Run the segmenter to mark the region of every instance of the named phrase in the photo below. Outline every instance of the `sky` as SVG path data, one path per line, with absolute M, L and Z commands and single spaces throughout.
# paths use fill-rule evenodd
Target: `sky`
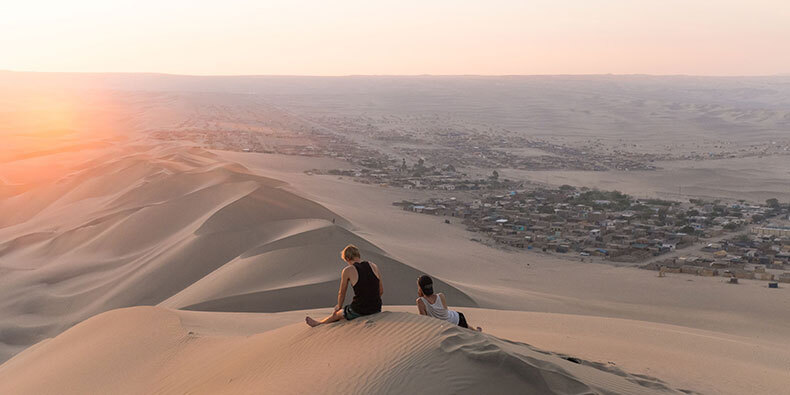
M 0 70 L 92 72 L 150 72 L 203 75 L 365 75 L 466 74 L 493 75 L 530 74 L 608 74 L 772 75 L 790 73 L 790 0 L 499 0 L 299 1 L 196 0 L 70 1 L 4 0 L 0 17 Z

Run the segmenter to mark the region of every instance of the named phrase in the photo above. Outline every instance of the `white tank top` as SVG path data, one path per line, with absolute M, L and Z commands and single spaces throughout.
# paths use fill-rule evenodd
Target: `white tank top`
M 431 304 L 425 297 L 421 297 L 426 309 L 427 315 L 436 318 L 447 321 L 457 326 L 459 322 L 459 316 L 457 312 L 452 310 L 446 309 L 443 304 L 441 298 L 439 294 L 437 294 L 435 303 Z

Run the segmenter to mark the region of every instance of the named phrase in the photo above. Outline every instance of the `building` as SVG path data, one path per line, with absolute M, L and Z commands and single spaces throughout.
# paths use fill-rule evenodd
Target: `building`
M 755 227 L 751 230 L 753 234 L 760 236 L 769 236 L 782 237 L 786 237 L 790 238 L 790 227 Z

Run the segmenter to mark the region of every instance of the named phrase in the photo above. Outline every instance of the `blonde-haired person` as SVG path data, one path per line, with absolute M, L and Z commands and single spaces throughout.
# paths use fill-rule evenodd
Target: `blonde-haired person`
M 378 267 L 373 263 L 361 260 L 361 255 L 359 249 L 352 245 L 347 245 L 341 253 L 341 257 L 348 264 L 342 271 L 337 303 L 334 308 L 333 314 L 319 321 L 307 316 L 306 323 L 312 327 L 338 321 L 342 319 L 351 320 L 363 316 L 380 312 L 382 305 L 381 298 L 384 292 L 382 278 Z M 343 306 L 349 282 L 354 290 L 354 296 L 351 304 Z

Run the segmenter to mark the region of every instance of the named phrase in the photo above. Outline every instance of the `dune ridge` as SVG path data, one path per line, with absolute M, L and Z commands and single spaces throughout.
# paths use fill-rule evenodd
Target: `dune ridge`
M 0 328 L 0 363 L 0 388 L 0 393 L 174 392 L 256 392 L 252 384 L 321 391 L 310 383 L 335 386 L 343 392 L 362 393 L 421 389 L 412 377 L 435 371 L 441 377 L 436 392 L 619 393 L 672 392 L 668 385 L 650 376 L 657 376 L 676 386 L 715 393 L 772 392 L 784 387 L 781 368 L 786 365 L 787 347 L 758 331 L 743 333 L 732 342 L 727 330 L 707 332 L 655 324 L 662 312 L 683 313 L 683 305 L 629 322 L 612 318 L 606 314 L 625 316 L 644 305 L 602 299 L 574 289 L 551 291 L 537 286 L 546 273 L 502 264 L 517 257 L 486 249 L 468 254 L 466 235 L 458 241 L 413 217 L 407 227 L 401 211 L 371 212 L 392 202 L 391 189 L 382 199 L 372 188 L 305 175 L 301 169 L 267 172 L 267 166 L 283 169 L 283 158 L 265 155 L 216 153 L 179 145 L 154 146 L 138 143 L 117 144 L 64 160 L 44 178 L 25 181 L 13 166 L 0 191 Z M 453 328 L 438 329 L 414 316 L 391 313 L 320 329 L 308 341 L 304 315 L 325 316 L 337 290 L 340 269 L 339 250 L 349 242 L 360 246 L 365 257 L 379 264 L 385 278 L 385 310 L 414 313 L 414 284 L 419 271 L 403 261 L 453 281 L 436 283 L 454 307 L 461 306 L 472 324 L 487 328 L 483 337 Z M 355 361 L 319 366 L 312 360 L 314 352 L 349 354 L 371 342 L 387 351 L 364 356 L 369 370 L 341 377 Z M 527 345 L 491 337 L 488 333 L 580 357 L 574 363 Z M 578 274 L 594 285 L 612 270 L 601 266 Z M 553 311 L 570 306 L 570 315 L 546 315 L 489 308 Z M 481 272 L 475 265 L 491 258 L 486 270 L 502 270 L 502 280 Z M 626 296 L 642 291 L 643 282 L 617 286 Z M 319 377 L 293 376 L 291 370 L 308 369 L 324 372 Z M 142 304 L 157 307 L 115 311 L 95 317 L 109 310 Z M 430 251 L 437 243 L 455 250 L 438 254 Z M 53 379 L 27 376 L 44 368 Z M 584 282 L 563 278 L 569 288 L 585 286 Z M 42 165 L 38 158 L 31 158 L 21 167 Z M 391 232 L 400 237 L 381 238 L 381 232 Z M 353 337 L 372 326 L 362 340 Z M 547 264 L 545 270 L 556 271 L 561 267 Z M 724 316 L 744 319 L 729 311 Z
M 120 307 L 162 304 L 167 307 L 222 311 L 277 311 L 321 307 L 333 304 L 342 265 L 338 253 L 348 243 L 358 244 L 366 258 L 375 261 L 389 280 L 413 282 L 420 272 L 400 262 L 353 232 L 353 224 L 321 205 L 280 188 L 286 183 L 253 174 L 239 164 L 218 159 L 216 155 L 200 149 L 180 146 L 146 147 L 136 145 L 117 147 L 83 161 L 75 161 L 59 180 L 49 183 L 35 184 L 0 201 L 0 225 L 0 316 L 0 362 L 42 339 L 50 337 L 95 314 Z M 384 298 L 389 303 L 405 304 L 413 302 L 413 289 L 391 289 Z M 460 305 L 477 305 L 472 299 L 450 285 L 440 283 Z
M 573 362 L 527 345 L 464 329 L 439 320 L 408 313 L 385 312 L 358 320 L 317 328 L 296 324 L 257 333 L 237 333 L 219 328 L 206 328 L 207 323 L 218 321 L 214 313 L 201 313 L 199 318 L 180 312 L 158 307 L 134 307 L 104 313 L 81 323 L 53 339 L 42 343 L 18 355 L 0 367 L 0 393 L 254 393 L 487 393 L 496 388 L 496 393 L 543 394 L 634 394 L 679 393 L 658 380 L 629 374 L 614 368 L 600 368 L 584 361 Z M 224 327 L 245 325 L 245 321 L 260 319 L 261 314 L 223 315 Z M 46 368 L 51 373 L 43 377 L 34 373 Z

